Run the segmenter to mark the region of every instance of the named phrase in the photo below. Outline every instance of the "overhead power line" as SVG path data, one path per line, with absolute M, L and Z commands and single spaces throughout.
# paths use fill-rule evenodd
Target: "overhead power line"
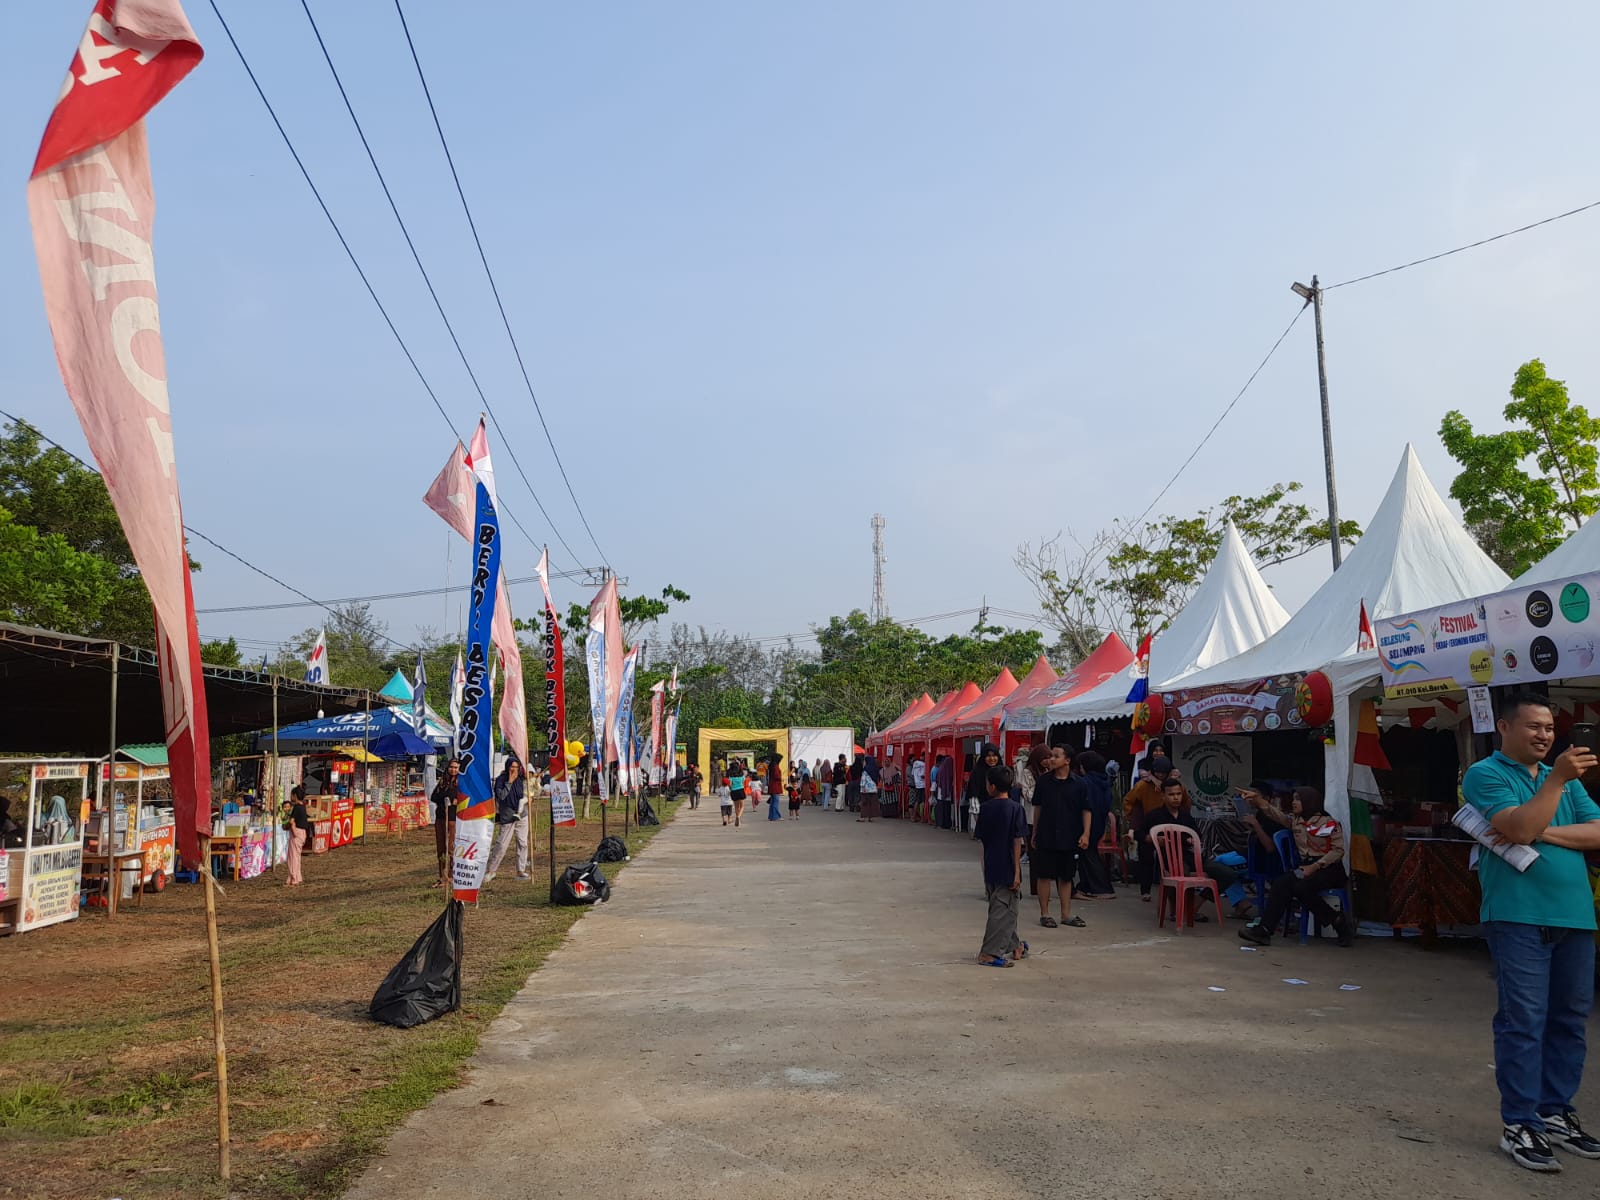
M 547 511 L 517 457 L 514 447 L 506 435 L 450 320 L 380 166 L 307 0 L 300 1 L 320 50 L 389 206 L 430 297 L 474 389 L 524 484 L 554 536 L 575 563 L 578 558 Z
M 370 297 L 427 395 L 458 442 L 463 440 L 366 273 L 337 220 L 332 213 L 264 90 L 215 0 L 209 0 L 210 6 L 262 103 L 318 205 Z M 516 527 L 533 547 L 538 548 L 542 543 L 530 535 L 513 511 L 502 501 L 498 508 Z
M 1460 246 L 1337 283 L 1324 286 L 1324 291 L 1352 285 L 1428 263 L 1492 243 L 1600 207 L 1600 199 L 1534 222 Z
M 449 170 L 482 265 L 529 397 L 532 402 L 551 452 L 576 511 L 596 551 L 609 568 L 610 564 L 599 544 L 575 492 L 569 476 L 552 436 L 531 381 L 520 346 L 514 333 L 469 204 L 423 68 L 410 32 L 400 0 L 395 0 L 397 13 Z

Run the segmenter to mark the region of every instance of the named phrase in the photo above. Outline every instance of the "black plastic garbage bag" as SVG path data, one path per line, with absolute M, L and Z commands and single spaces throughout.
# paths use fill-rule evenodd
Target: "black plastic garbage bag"
M 579 866 L 567 866 L 552 888 L 551 902 L 558 905 L 588 905 L 609 900 L 610 888 L 596 861 Z
M 620 837 L 612 835 L 603 839 L 597 848 L 593 857 L 594 862 L 625 862 L 630 858 L 626 845 Z
M 463 902 L 452 899 L 443 912 L 416 941 L 410 950 L 392 969 L 374 994 L 369 1012 L 376 1021 L 403 1028 L 416 1026 L 460 1008 L 461 999 L 460 965 L 461 959 Z

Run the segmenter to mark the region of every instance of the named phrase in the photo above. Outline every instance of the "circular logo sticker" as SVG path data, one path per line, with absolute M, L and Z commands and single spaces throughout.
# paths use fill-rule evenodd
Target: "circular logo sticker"
M 1267 729 L 1276 729 L 1280 726 L 1281 722 L 1279 714 L 1275 712 L 1268 712 L 1264 718 L 1264 724 Z
M 1191 721 L 1186 720 L 1181 722 L 1179 728 L 1181 733 L 1187 735 L 1192 732 L 1193 726 Z
M 1514 650 L 1508 648 L 1502 655 L 1502 660 L 1505 666 L 1509 671 L 1513 671 L 1517 670 L 1519 663 L 1519 658 Z
M 1206 735 L 1210 733 L 1212 728 L 1209 720 L 1201 719 L 1197 725 L 1197 732 L 1202 735 Z
M 1569 582 L 1562 590 L 1559 600 L 1560 611 L 1566 620 L 1573 623 L 1581 623 L 1589 617 L 1591 605 L 1589 594 L 1583 586 L 1576 582 Z
M 1494 613 L 1494 624 L 1500 634 L 1514 636 L 1522 631 L 1523 623 L 1523 613 L 1515 607 L 1513 603 L 1499 602 L 1496 607 Z
M 1547 593 L 1542 590 L 1535 590 L 1528 595 L 1525 604 L 1525 609 L 1529 622 L 1536 627 L 1543 628 L 1550 623 L 1553 613 L 1553 606 Z
M 1241 728 L 1246 732 L 1254 731 L 1258 726 L 1258 721 L 1256 716 L 1252 715 L 1246 715 L 1241 722 Z
M 1549 637 L 1541 636 L 1534 639 L 1529 648 L 1530 663 L 1542 674 L 1550 675 L 1555 669 L 1559 660 L 1558 652 L 1554 642 Z
M 1469 659 L 1469 671 L 1474 682 L 1480 684 L 1487 684 L 1492 678 L 1494 666 L 1492 649 L 1481 647 L 1471 652 Z
M 1590 668 L 1595 660 L 1595 643 L 1592 639 L 1580 638 L 1569 643 L 1567 647 L 1567 654 L 1571 665 L 1584 669 Z

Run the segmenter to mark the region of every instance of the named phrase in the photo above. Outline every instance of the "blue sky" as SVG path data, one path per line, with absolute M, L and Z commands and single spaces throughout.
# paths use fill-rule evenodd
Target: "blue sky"
M 1584 4 L 1128 5 L 897 3 L 412 4 L 407 13 L 544 410 L 601 547 L 635 592 L 672 582 L 694 594 L 685 619 L 762 636 L 797 631 L 870 600 L 870 514 L 885 514 L 890 611 L 906 617 L 976 606 L 1035 607 L 1010 558 L 1018 540 L 1137 515 L 1229 400 L 1299 305 L 1288 284 L 1318 271 L 1326 284 L 1448 248 L 1600 197 L 1592 130 L 1599 9 Z M 420 498 L 453 440 L 363 293 L 205 2 L 188 3 L 208 58 L 151 118 L 158 270 L 187 521 L 312 595 L 332 597 L 461 583 L 463 555 Z M 1366 520 L 1410 439 L 1442 492 L 1453 475 L 1435 432 L 1448 407 L 1493 423 L 1517 364 L 1537 355 L 1593 407 L 1600 371 L 1589 293 L 1600 248 L 1600 210 L 1465 255 L 1330 294 L 1326 315 L 1342 514 Z M 312 5 L 474 367 L 555 524 L 585 565 L 598 561 L 553 465 L 483 280 L 389 0 L 321 0 Z M 419 280 L 295 0 L 218 1 L 457 428 L 468 431 L 481 407 Z M 15 184 L 0 200 L 2 406 L 83 447 L 53 361 L 28 230 L 23 182 L 89 4 L 33 0 L 10 6 L 0 148 Z M 1157 510 L 1181 512 L 1291 479 L 1323 503 L 1312 324 L 1307 318 Z M 200 608 L 293 598 L 200 545 Z M 201 616 L 205 635 L 240 635 L 249 651 L 316 621 L 304 610 Z M 434 598 L 377 605 L 397 638 L 455 626 L 460 602 Z M 1327 571 L 1321 556 L 1268 574 L 1292 610 Z M 505 503 L 539 541 L 547 529 L 497 442 Z M 506 548 L 513 575 L 530 574 L 537 551 L 512 530 Z

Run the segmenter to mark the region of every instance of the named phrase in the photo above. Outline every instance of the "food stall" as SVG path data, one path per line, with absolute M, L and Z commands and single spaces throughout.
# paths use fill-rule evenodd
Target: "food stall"
M 22 826 L 4 836 L 4 870 L 0 872 L 0 933 L 22 932 L 76 918 L 80 910 L 84 825 L 87 819 L 94 775 L 102 759 L 12 759 L 0 766 L 5 793 L 12 798 L 25 788 L 27 799 L 26 812 L 9 818 Z
M 176 872 L 175 823 L 166 746 L 159 744 L 142 744 L 120 747 L 116 756 L 127 761 L 102 762 L 90 817 L 85 829 L 85 849 L 91 856 L 143 854 L 142 870 L 135 879 L 132 872 L 118 871 L 119 896 L 125 899 L 138 887 L 160 892 Z

